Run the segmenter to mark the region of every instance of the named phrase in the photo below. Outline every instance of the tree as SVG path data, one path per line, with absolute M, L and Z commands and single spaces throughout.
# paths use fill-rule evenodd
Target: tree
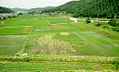
M 91 22 L 90 18 L 87 18 L 86 21 L 87 23 L 91 23 Z
M 119 24 L 116 19 L 110 19 L 109 23 L 108 24 L 112 26 L 119 26 Z

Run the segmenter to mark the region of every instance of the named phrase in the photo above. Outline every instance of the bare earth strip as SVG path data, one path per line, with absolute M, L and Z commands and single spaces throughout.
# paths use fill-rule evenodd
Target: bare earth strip
M 18 26 L 10 27 L 12 26 L 8 27 L 0 27 L 3 28 L 21 28 L 28 27 L 32 27 L 30 26 Z

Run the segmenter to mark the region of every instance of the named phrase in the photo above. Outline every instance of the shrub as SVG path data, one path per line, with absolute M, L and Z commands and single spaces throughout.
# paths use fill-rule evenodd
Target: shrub
M 112 63 L 114 66 L 115 70 L 118 70 L 119 68 L 119 59 L 117 58 L 118 59 L 114 59 L 112 62 Z
M 109 28 L 109 26 L 107 25 L 102 25 L 103 28 Z
M 0 20 L 2 20 L 2 17 L 0 17 Z
M 99 23 L 96 24 L 97 27 L 101 26 L 103 26 Z
M 20 15 L 24 15 L 21 13 L 17 14 Z
M 91 23 L 91 22 L 90 18 L 87 18 L 86 21 L 87 23 Z
M 6 17 L 3 17 L 3 20 L 6 20 Z
M 116 19 L 110 19 L 110 21 L 108 23 L 109 25 L 114 26 L 119 26 L 119 22 L 118 24 Z
M 23 61 L 27 62 L 31 60 L 30 58 L 26 57 L 27 58 L 23 58 Z
M 18 17 L 14 15 L 13 17 L 12 15 L 13 18 Z
M 8 16 L 8 18 L 13 18 L 10 16 Z
M 114 31 L 119 31 L 119 27 L 112 27 L 111 29 Z

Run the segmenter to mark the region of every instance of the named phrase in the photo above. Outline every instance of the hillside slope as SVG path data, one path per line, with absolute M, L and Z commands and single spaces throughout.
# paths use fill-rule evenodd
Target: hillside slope
M 32 8 L 27 11 L 39 11 L 51 9 L 55 8 L 56 7 L 46 6 L 48 7 L 41 8 L 37 7 L 39 8 Z
M 1 7 L 0 5 L 0 13 L 13 13 L 13 11 L 8 8 L 4 7 Z
M 13 11 L 27 11 L 29 9 L 17 8 L 9 8 Z
M 59 12 L 57 13 L 62 12 L 70 13 L 75 17 L 80 17 L 78 16 L 89 17 L 112 17 L 110 18 L 118 17 L 119 15 L 119 0 L 82 0 L 78 1 L 72 1 L 60 6 L 53 9 L 51 9 L 43 11 L 44 12 L 48 13 L 49 12 Z

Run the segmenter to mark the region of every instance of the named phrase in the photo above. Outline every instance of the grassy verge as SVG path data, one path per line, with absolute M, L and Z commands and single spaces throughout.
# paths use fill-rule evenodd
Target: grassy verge
M 14 70 L 18 72 L 21 71 L 31 71 L 29 70 L 34 71 L 32 70 L 37 71 L 74 71 L 72 72 L 79 71 L 84 71 L 82 70 L 87 71 L 117 71 L 118 68 L 116 69 L 115 70 L 116 66 L 112 63 L 115 62 L 115 58 L 117 60 L 119 59 L 116 57 L 109 57 L 93 56 L 76 56 L 60 55 L 34 55 L 36 56 L 32 55 L 28 55 L 30 56 L 24 56 L 26 57 L 20 56 L 4 57 L 0 57 L 0 62 L 1 70 L 6 71 L 10 70 L 8 71 L 12 72 Z

